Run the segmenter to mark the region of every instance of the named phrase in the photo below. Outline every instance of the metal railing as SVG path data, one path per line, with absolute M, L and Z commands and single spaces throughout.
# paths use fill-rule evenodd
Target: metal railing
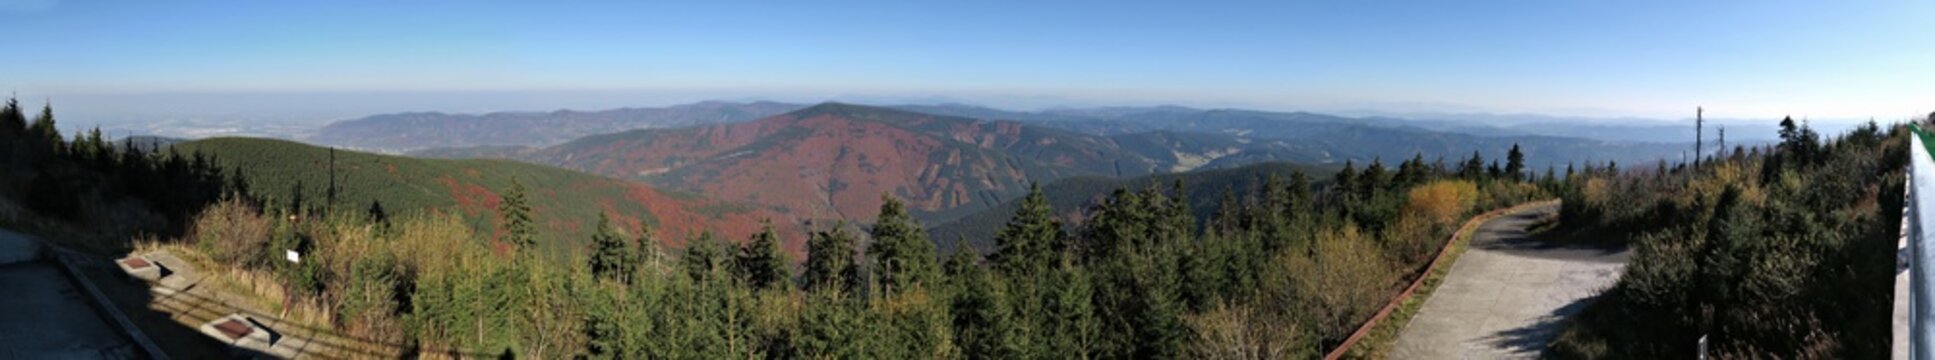
M 1905 295 L 1909 297 L 1908 322 L 1906 329 L 1909 333 L 1907 344 L 1909 359 L 1935 359 L 1935 315 L 1935 290 L 1935 266 L 1935 246 L 1925 234 L 1926 228 L 1935 227 L 1935 219 L 1923 211 L 1935 207 L 1935 181 L 1935 163 L 1923 138 L 1927 133 L 1917 126 L 1911 126 L 1911 152 L 1907 183 L 1908 202 L 1904 218 L 1908 257 L 1904 260 L 1908 263 L 1909 277 L 1909 291 Z

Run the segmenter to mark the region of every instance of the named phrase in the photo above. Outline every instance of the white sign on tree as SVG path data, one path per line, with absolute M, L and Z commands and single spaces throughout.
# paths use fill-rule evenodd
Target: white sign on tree
M 293 250 L 285 250 L 285 259 L 290 262 L 295 263 L 300 263 L 300 255 L 297 251 Z

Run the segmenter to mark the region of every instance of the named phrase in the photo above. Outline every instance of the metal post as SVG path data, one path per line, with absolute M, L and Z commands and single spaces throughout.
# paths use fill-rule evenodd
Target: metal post
M 1708 340 L 1708 335 L 1703 335 L 1698 339 L 1697 348 L 1697 359 L 1701 360 L 1705 360 L 1709 357 L 1707 356 Z

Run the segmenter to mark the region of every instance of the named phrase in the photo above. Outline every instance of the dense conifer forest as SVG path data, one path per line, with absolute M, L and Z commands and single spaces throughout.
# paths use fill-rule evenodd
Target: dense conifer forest
M 1636 251 L 1623 278 L 1562 331 L 1550 354 L 1562 358 L 1668 358 L 1694 355 L 1700 337 L 1707 337 L 1709 354 L 1723 358 L 1774 355 L 1801 358 L 1886 358 L 1889 350 L 1896 245 L 1900 235 L 1910 132 L 1907 126 L 1878 127 L 1873 122 L 1822 143 L 1819 134 L 1789 118 L 1780 123 L 1782 142 L 1770 148 L 1729 148 L 1695 166 L 1644 168 L 1589 168 L 1565 181 L 1560 231 L 1581 240 L 1630 244 Z
M 115 149 L 92 136 L 62 141 L 52 129 L 50 109 L 36 125 L 11 126 L 8 159 L 28 183 L 10 185 L 11 197 L 60 222 L 87 223 L 100 217 L 60 205 L 91 204 L 98 199 L 32 199 L 61 171 L 90 171 L 79 176 L 101 179 L 91 196 L 140 200 L 167 224 L 139 246 L 177 249 L 197 264 L 266 281 L 299 299 L 306 319 L 344 332 L 426 350 L 449 349 L 550 358 L 572 356 L 706 358 L 733 357 L 1191 357 L 1312 355 L 1335 346 L 1408 280 L 1466 214 L 1543 197 L 1559 180 L 1515 175 L 1522 155 L 1487 164 L 1477 155 L 1456 168 L 1415 158 L 1390 168 L 1380 162 L 1347 165 L 1320 189 L 1301 171 L 1251 189 L 1227 189 L 1214 215 L 1194 216 L 1183 182 L 1117 189 L 1085 210 L 1079 224 L 1063 224 L 1037 186 L 992 240 L 992 252 L 956 251 L 946 259 L 900 201 L 889 196 L 872 224 L 826 224 L 811 231 L 805 259 L 793 259 L 779 247 L 773 225 L 746 239 L 723 239 L 709 232 L 664 242 L 655 231 L 625 231 L 601 215 L 586 247 L 561 257 L 534 251 L 538 228 L 532 224 L 527 191 L 515 186 L 499 194 L 494 242 L 457 216 L 435 212 L 393 213 L 377 208 L 325 212 L 293 201 L 253 202 L 239 177 L 224 177 L 209 159 L 127 148 Z M 181 177 L 183 183 L 124 182 L 136 168 Z M 314 260 L 297 263 L 271 261 L 275 249 L 299 249 Z M 169 191 L 143 192 L 142 186 L 165 186 Z
M 1222 189 L 1213 211 L 1202 212 L 1181 177 L 1115 189 L 1066 218 L 1037 184 L 986 241 L 988 247 L 942 250 L 902 202 L 888 195 L 873 222 L 821 224 L 810 229 L 804 259 L 791 258 L 770 221 L 745 239 L 726 239 L 710 231 L 668 240 L 650 226 L 630 231 L 599 211 L 583 247 L 560 254 L 537 250 L 543 229 L 534 225 L 529 190 L 517 185 L 503 190 L 486 234 L 462 216 L 433 211 L 395 213 L 379 208 L 327 211 L 295 201 L 253 201 L 246 179 L 202 155 L 111 144 L 94 131 L 67 139 L 56 130 L 50 105 L 30 122 L 14 101 L 0 109 L 0 135 L 5 137 L 5 224 L 106 253 L 139 247 L 173 249 L 200 266 L 259 279 L 296 298 L 307 322 L 424 352 L 506 353 L 538 358 L 935 358 L 1147 358 L 1308 357 L 1332 350 L 1420 271 L 1452 231 L 1472 213 L 1554 196 L 1565 199 L 1559 220 L 1542 237 L 1634 247 L 1636 253 L 1625 277 L 1564 330 L 1553 348 L 1560 357 L 1652 358 L 1688 353 L 1702 335 L 1718 354 L 1795 354 L 1818 357 L 1865 357 L 1885 352 L 1887 332 L 1892 251 L 1901 212 L 1907 127 L 1864 126 L 1824 142 L 1808 127 L 1784 120 L 1781 143 L 1772 147 L 1728 149 L 1697 164 L 1620 167 L 1610 162 L 1531 175 L 1516 148 L 1498 161 L 1477 154 L 1453 164 L 1415 157 L 1395 165 L 1351 163 L 1321 181 L 1293 167 L 1289 176 L 1226 172 L 1268 178 Z M 315 260 L 298 263 L 271 261 L 275 249 L 299 249 Z

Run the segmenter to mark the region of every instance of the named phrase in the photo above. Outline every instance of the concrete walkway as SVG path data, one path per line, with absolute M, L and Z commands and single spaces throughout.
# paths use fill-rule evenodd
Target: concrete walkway
M 1447 277 L 1426 302 L 1416 317 L 1402 329 L 1391 354 L 1395 359 L 1477 359 L 1536 358 L 1555 336 L 1565 318 L 1580 311 L 1602 290 L 1611 286 L 1621 274 L 1630 252 L 1622 249 L 1547 243 L 1529 238 L 1523 230 L 1540 217 L 1554 215 L 1560 205 L 1554 204 L 1507 215 L 1482 224 L 1472 239 L 1468 250 L 1457 261 Z
M 136 359 L 149 357 L 134 342 L 116 328 L 112 321 L 95 306 L 95 302 L 55 263 L 40 255 L 43 249 L 36 242 L 16 233 L 0 231 L 0 284 L 4 284 L 4 295 L 0 297 L 0 359 Z

